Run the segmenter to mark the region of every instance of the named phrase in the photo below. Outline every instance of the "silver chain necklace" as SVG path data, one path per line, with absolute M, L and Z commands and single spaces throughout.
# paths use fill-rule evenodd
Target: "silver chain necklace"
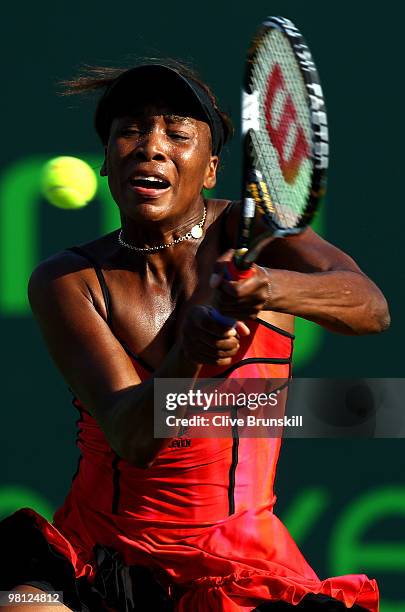
M 184 235 L 168 243 L 164 243 L 156 246 L 148 247 L 137 247 L 124 241 L 123 236 L 123 230 L 121 229 L 118 236 L 118 241 L 120 245 L 137 252 L 153 252 L 167 248 L 175 245 L 181 242 L 192 239 L 199 239 L 203 234 L 203 227 L 206 219 L 207 209 L 206 205 L 204 203 L 204 210 L 202 218 L 200 222 L 192 227 L 191 230 Z

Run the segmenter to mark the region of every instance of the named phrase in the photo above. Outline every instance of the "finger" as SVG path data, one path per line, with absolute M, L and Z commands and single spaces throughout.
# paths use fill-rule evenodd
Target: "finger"
M 219 351 L 206 346 L 202 343 L 193 343 L 193 345 L 188 351 L 186 346 L 186 351 L 190 358 L 197 363 L 204 363 L 214 365 L 223 365 L 228 362 L 231 363 L 233 356 L 239 351 L 236 349 L 229 351 Z
M 234 249 L 229 249 L 226 251 L 218 257 L 215 265 L 220 264 L 221 264 L 225 262 L 231 261 L 234 255 L 235 251 Z M 215 266 L 214 265 L 214 268 L 215 270 Z
M 244 319 L 246 315 L 248 316 L 253 313 L 259 313 L 263 308 L 266 301 L 263 297 L 264 296 L 257 295 L 251 296 L 238 300 L 222 297 L 216 304 L 217 310 L 226 318 L 233 318 L 237 320 Z
M 229 338 L 221 340 L 217 340 L 215 345 L 218 350 L 231 351 L 235 350 L 237 351 L 240 347 L 240 345 L 236 337 L 232 337 L 234 338 Z
M 191 346 L 186 345 L 185 348 L 186 352 L 190 359 L 198 363 L 211 363 L 215 362 L 216 357 L 216 353 L 212 351 L 212 347 L 208 347 L 202 343 L 193 342 Z
M 250 330 L 248 326 L 242 321 L 240 321 L 238 320 L 235 325 L 235 329 L 237 333 L 241 336 L 246 336 L 250 335 Z
M 263 310 L 263 305 L 249 305 L 248 307 L 242 308 L 232 308 L 221 310 L 223 312 L 223 316 L 227 319 L 235 321 L 245 321 L 253 317 L 257 317 Z
M 228 278 L 227 269 L 227 262 L 230 262 L 232 260 L 234 253 L 234 249 L 229 249 L 218 258 L 214 265 L 213 273 L 210 279 L 210 286 L 215 289 L 221 282 L 223 278 Z
M 220 287 L 219 291 L 227 294 L 235 298 L 242 298 L 249 295 L 261 290 L 266 286 L 265 280 L 261 277 L 259 278 L 254 276 L 250 278 L 237 281 L 235 280 L 223 280 Z
M 204 337 L 200 337 L 197 339 L 196 346 L 202 347 L 204 351 L 213 355 L 217 353 L 223 353 L 222 357 L 228 352 L 234 354 L 239 350 L 240 344 L 236 336 L 231 338 L 223 339 L 218 339 L 211 336 L 206 336 Z M 235 332 L 236 335 L 236 329 Z
M 221 295 L 216 304 L 217 309 L 225 316 L 234 316 L 234 318 L 242 318 L 237 313 L 247 311 L 250 309 L 259 311 L 261 310 L 266 301 L 266 296 L 261 294 L 250 295 L 242 298 L 233 299 L 228 296 Z

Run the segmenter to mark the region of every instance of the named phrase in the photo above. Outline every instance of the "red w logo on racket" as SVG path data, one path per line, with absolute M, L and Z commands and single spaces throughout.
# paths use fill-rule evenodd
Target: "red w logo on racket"
M 278 154 L 280 166 L 284 178 L 287 183 L 294 183 L 303 160 L 310 157 L 310 147 L 307 141 L 303 128 L 299 123 L 296 109 L 292 98 L 287 89 L 282 71 L 279 64 L 276 64 L 268 78 L 265 102 L 265 108 L 266 128 L 272 143 Z M 292 129 L 295 129 L 296 135 L 294 144 L 288 157 L 286 155 L 286 148 L 287 140 Z M 275 104 L 275 100 L 280 94 L 284 94 L 284 103 L 281 112 L 276 113 Z

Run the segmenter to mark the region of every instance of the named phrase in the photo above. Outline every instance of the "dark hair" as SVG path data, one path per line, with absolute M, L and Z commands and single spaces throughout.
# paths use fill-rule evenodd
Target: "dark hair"
M 116 80 L 120 76 L 137 65 L 148 63 L 162 63 L 177 70 L 180 74 L 198 84 L 206 93 L 210 99 L 215 110 L 222 122 L 225 144 L 232 136 L 234 131 L 231 119 L 228 114 L 219 109 L 217 99 L 210 88 L 193 69 L 178 60 L 170 59 L 160 60 L 156 58 L 143 58 L 130 68 L 123 68 L 100 66 L 91 66 L 85 65 L 82 74 L 73 79 L 60 81 L 59 85 L 63 88 L 58 92 L 62 95 L 71 95 L 91 93 L 99 90 L 103 90 L 103 95 L 107 90 Z M 104 97 L 100 96 L 99 102 Z

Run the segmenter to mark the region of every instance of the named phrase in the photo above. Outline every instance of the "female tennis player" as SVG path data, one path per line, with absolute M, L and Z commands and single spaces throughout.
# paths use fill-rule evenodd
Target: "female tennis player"
M 241 377 L 284 378 L 290 376 L 294 316 L 303 317 L 336 332 L 354 335 L 381 332 L 389 322 L 386 301 L 378 288 L 347 255 L 308 229 L 299 236 L 274 240 L 263 252 L 251 279 L 227 281 L 221 273 L 222 261 L 230 259 L 239 217 L 239 203 L 203 198 L 202 191 L 214 187 L 221 150 L 231 134 L 230 123 L 207 86 L 183 66 L 166 63 L 142 65 L 125 71 L 102 70 L 69 84 L 76 93 L 99 88 L 103 91 L 95 113 L 95 127 L 106 150 L 102 170 L 121 215 L 121 228 L 92 242 L 54 255 L 33 271 L 29 286 L 30 303 L 52 357 L 73 393 L 78 414 L 78 445 L 82 455 L 68 495 L 50 523 L 30 508 L 21 509 L 0 523 L 3 559 L 0 589 L 28 594 L 63 592 L 63 607 L 48 601 L 46 608 L 87 611 L 173 610 L 180 612 L 319 610 L 326 612 L 349 609 L 378 612 L 378 588 L 375 581 L 362 574 L 319 579 L 273 511 L 275 496 L 272 490 L 281 439 L 246 438 L 194 439 L 155 439 L 153 433 L 153 384 L 155 378 Z M 237 321 L 232 329 L 221 325 L 212 317 L 213 287 L 218 310 Z

